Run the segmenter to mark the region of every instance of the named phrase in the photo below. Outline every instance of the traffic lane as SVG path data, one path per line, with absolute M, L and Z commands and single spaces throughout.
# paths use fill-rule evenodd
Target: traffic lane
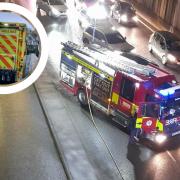
M 179 150 L 176 146 L 177 138 L 173 145 L 170 149 L 163 149 L 159 152 L 154 151 L 147 147 L 140 144 L 140 145 L 129 144 L 129 136 L 123 128 L 115 123 L 111 121 L 111 119 L 102 113 L 96 110 L 95 109 L 93 115 L 97 126 L 109 148 L 119 168 L 124 179 L 148 179 L 167 180 L 171 178 L 176 180 L 179 176 Z M 81 109 L 76 99 L 76 97 L 72 96 L 60 89 L 60 93 L 63 95 L 66 100 L 69 111 L 69 113 L 73 114 L 74 119 L 73 119 L 76 129 L 85 148 L 91 162 L 100 175 L 104 169 L 107 172 L 104 174 L 103 179 L 110 178 L 109 173 L 110 174 L 116 170 L 111 168 L 111 172 L 107 166 L 113 165 L 113 162 L 109 155 L 105 146 L 101 139 L 97 133 L 94 127 L 88 111 Z M 103 155 L 107 153 L 107 157 Z M 175 146 L 178 149 L 174 149 Z
M 155 55 L 151 54 L 148 50 L 148 44 L 149 38 L 152 33 L 152 31 L 145 26 L 139 22 L 138 26 L 131 27 L 120 25 L 114 20 L 112 20 L 113 24 L 122 35 L 127 37 L 127 41 L 135 47 L 136 48 L 132 51 L 158 64 L 160 68 L 161 68 L 175 75 L 178 81 L 180 82 L 180 67 L 172 65 L 169 64 L 165 66 L 162 64 L 160 59 Z
M 121 141 L 125 139 L 127 139 L 126 145 L 122 147 L 125 147 L 126 148 L 126 152 L 127 152 L 128 136 L 127 134 L 126 137 L 127 138 L 120 138 L 116 136 L 112 136 L 114 137 L 108 142 L 112 142 L 113 145 L 109 147 L 111 147 L 115 146 L 116 143 L 114 143 L 114 139 L 121 139 Z M 119 150 L 121 153 L 121 146 L 122 148 L 121 144 L 117 149 L 115 147 L 114 149 L 115 153 L 113 154 L 116 154 L 120 156 L 121 157 L 126 157 L 126 154 L 120 155 L 119 154 Z M 86 149 L 91 149 L 92 148 L 90 155 L 91 158 L 92 156 L 92 160 L 94 163 L 94 158 L 98 159 L 95 155 L 95 158 L 94 155 L 94 154 L 98 153 L 94 151 L 93 147 L 90 146 L 90 148 L 89 147 Z M 74 37 L 76 38 L 76 36 L 73 36 L 70 34 L 71 38 L 68 37 L 69 33 L 68 31 L 63 32 L 61 31 L 58 33 L 62 33 L 63 36 L 63 33 L 66 37 L 67 35 L 67 39 L 69 38 L 69 40 L 73 40 L 74 42 Z M 142 147 L 146 149 L 144 151 L 144 149 L 142 150 L 143 154 L 150 154 L 152 153 L 148 153 L 152 150 L 147 149 L 148 148 Z M 72 29 L 74 30 L 70 31 L 74 33 L 75 33 L 75 34 L 79 32 L 78 27 L 76 27 L 77 29 L 73 29 L 73 28 L 74 27 L 70 25 L 71 29 Z M 57 66 L 57 62 L 59 63 L 59 60 L 58 62 L 56 58 L 56 61 L 53 62 L 53 66 L 56 67 L 59 67 L 59 65 Z M 132 172 L 130 173 L 131 175 L 128 174 L 128 178 L 131 177 L 132 179 L 133 175 L 133 172 L 130 170 Z M 104 162 L 100 159 L 104 159 L 102 158 L 101 158 L 95 162 L 103 164 L 101 162 L 101 161 Z M 89 126 L 84 125 L 83 124 L 82 131 L 84 127 L 90 128 L 89 127 Z M 75 118 L 76 121 L 80 119 L 78 116 L 78 113 L 77 113 L 77 118 Z M 79 128 L 81 124 L 80 122 L 77 128 L 79 132 Z M 87 141 L 88 143 L 88 140 L 85 140 L 85 137 L 83 141 L 85 141 L 84 143 L 85 145 Z M 106 130 L 105 136 L 107 134 L 108 138 L 109 136 L 109 135 Z M 75 112 L 77 111 L 74 111 L 73 115 L 75 115 L 76 114 Z M 92 145 L 94 141 L 92 140 L 91 146 Z M 91 137 L 87 136 L 91 139 L 93 137 L 89 136 Z M 129 169 L 129 168 L 124 168 L 125 170 Z M 100 175 L 102 170 L 98 170 L 100 171 L 100 173 L 99 171 Z M 137 167 L 134 168 L 137 169 L 138 165 L 137 164 Z M 136 173 L 139 174 L 141 175 L 141 173 Z M 70 109 L 72 108 L 70 105 Z M 145 153 L 147 151 L 149 152 L 147 153 Z M 68 21 L 71 22 L 71 20 Z M 122 164 L 127 164 L 125 163 L 124 163 Z M 58 73 L 58 68 L 57 71 Z M 112 133 L 113 134 L 114 130 Z M 134 171 L 136 172 L 138 171 Z M 146 30 L 145 31 L 146 33 Z M 133 163 L 133 160 L 132 161 Z M 127 163 L 128 165 L 128 162 Z M 133 168 L 130 168 L 131 169 Z
M 46 122 L 44 115 L 40 106 L 35 92 L 33 86 L 19 93 L 14 94 L 10 95 L 6 95 L 0 96 L 0 139 L 1 139 L 0 144 L 0 179 L 19 180 L 32 180 L 36 179 L 41 180 L 51 179 L 58 180 L 60 179 L 65 180 L 66 178 L 63 168 L 58 156 Z
M 179 168 L 179 147 L 180 147 L 177 143 L 180 137 L 180 136 L 174 137 L 170 143 L 164 148 L 154 151 L 155 148 L 151 148 L 142 144 L 137 145 L 129 143 L 129 136 L 126 132 L 126 130 L 116 123 L 112 122 L 110 118 L 95 110 L 96 113 L 94 113 L 95 121 L 100 129 L 106 142 L 110 148 L 111 151 L 118 164 L 119 168 L 123 170 L 125 178 L 125 173 L 131 172 L 131 166 L 129 166 L 129 162 L 127 160 L 131 162 L 133 166 L 136 179 L 151 179 L 170 180 L 170 176 L 173 179 L 177 179 L 180 177 Z M 116 133 L 115 129 L 119 130 L 122 133 Z

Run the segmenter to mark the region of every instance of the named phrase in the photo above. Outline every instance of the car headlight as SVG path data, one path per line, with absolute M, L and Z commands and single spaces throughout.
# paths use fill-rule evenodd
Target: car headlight
M 155 141 L 160 144 L 161 144 L 166 141 L 167 137 L 166 135 L 162 134 L 157 134 L 155 137 Z
M 171 54 L 169 54 L 167 55 L 168 59 L 172 62 L 175 62 L 176 61 L 176 57 Z
M 127 19 L 127 15 L 123 15 L 122 14 L 121 19 L 123 22 L 127 22 L 128 18 Z
M 57 9 L 53 8 L 51 8 L 52 14 L 56 15 L 57 16 L 61 15 L 60 14 L 60 13 Z
M 136 16 L 134 16 L 133 19 L 135 22 L 138 22 L 138 17 Z

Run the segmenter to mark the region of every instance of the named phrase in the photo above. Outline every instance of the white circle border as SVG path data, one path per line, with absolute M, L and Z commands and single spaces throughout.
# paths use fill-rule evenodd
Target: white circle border
M 12 3 L 0 3 L 0 12 L 3 11 L 8 11 L 16 13 L 25 18 L 36 30 L 38 34 L 40 39 L 41 51 L 39 61 L 36 67 L 30 76 L 29 76 L 20 82 L 15 83 L 11 85 L 0 86 L 0 94 L 10 94 L 18 92 L 25 89 L 26 88 L 33 84 L 39 77 L 43 71 L 46 65 L 48 57 L 48 47 L 47 35 L 43 26 L 36 16 L 28 10 L 25 8 L 19 5 Z

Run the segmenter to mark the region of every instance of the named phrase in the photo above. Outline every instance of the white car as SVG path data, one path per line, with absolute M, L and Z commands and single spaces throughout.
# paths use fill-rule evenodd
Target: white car
M 37 0 L 37 12 L 41 11 L 41 10 L 45 12 L 46 14 L 47 15 L 54 18 L 67 18 L 66 9 L 67 11 L 67 6 L 65 4 L 64 0 Z
M 176 65 L 180 66 L 180 39 L 178 39 L 175 35 L 170 32 L 166 31 L 155 31 L 150 37 L 148 47 L 150 52 L 155 54 L 161 59 L 162 63 L 162 64 L 166 65 L 167 63 Z
M 89 45 L 93 44 L 97 44 L 101 46 L 109 49 L 114 51 L 118 51 L 127 52 L 131 51 L 134 47 L 126 41 L 126 37 L 124 37 L 117 31 L 112 28 L 112 25 L 105 24 L 107 25 L 99 26 L 94 27 L 90 26 L 84 30 L 82 39 L 84 44 L 89 46 Z

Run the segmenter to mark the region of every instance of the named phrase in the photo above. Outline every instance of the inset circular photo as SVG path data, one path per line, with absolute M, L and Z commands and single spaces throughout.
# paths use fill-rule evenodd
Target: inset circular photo
M 39 76 L 43 70 L 46 64 L 48 55 L 47 42 L 47 36 L 45 31 L 39 20 L 32 13 L 26 9 L 18 5 L 10 3 L 0 3 L 0 94 L 7 94 L 19 91 L 27 87 L 33 83 Z

